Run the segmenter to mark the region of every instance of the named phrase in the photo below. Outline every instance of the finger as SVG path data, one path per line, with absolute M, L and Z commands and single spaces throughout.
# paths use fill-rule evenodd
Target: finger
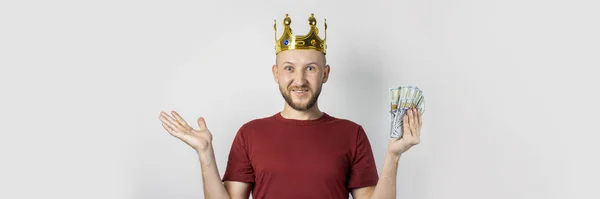
M 164 123 L 162 123 L 163 128 L 168 131 L 171 135 L 175 137 L 180 138 L 181 134 L 181 132 L 175 131 L 169 127 L 169 126 Z
M 176 127 L 177 128 L 173 130 L 177 130 L 187 132 L 188 129 L 184 128 L 184 126 L 176 120 L 176 119 L 164 112 L 163 111 L 163 116 L 168 120 L 173 123 Z
M 408 114 L 403 116 L 403 133 L 402 137 L 408 139 L 410 137 L 412 137 L 411 131 L 409 125 L 409 118 Z
M 415 127 L 417 127 L 417 130 L 420 124 L 420 113 L 417 108 L 413 108 L 413 110 L 415 117 Z
M 418 131 L 417 133 L 418 127 L 418 114 L 416 110 L 416 108 L 411 108 L 411 115 L 412 117 L 410 118 L 411 128 L 415 137 L 418 137 Z
M 174 117 L 175 117 L 176 121 L 180 123 L 181 126 L 188 130 L 192 129 L 191 128 L 187 123 L 176 111 L 173 111 L 171 112 Z
M 411 132 L 413 136 L 416 136 L 416 131 L 415 133 L 416 129 L 415 120 L 415 116 L 416 116 L 414 112 L 414 109 L 410 108 L 412 109 L 409 109 L 408 113 L 409 117 L 409 120 Z
M 162 112 L 159 118 L 160 120 L 173 130 L 176 131 L 181 131 L 181 129 L 179 127 L 178 123 L 174 122 L 172 118 L 171 119 L 169 115 L 165 116 L 167 114 Z
M 206 130 L 207 128 L 206 122 L 205 121 L 203 117 L 199 117 L 197 121 L 198 123 L 198 127 L 199 125 L 200 130 Z
M 417 113 L 418 120 L 417 131 L 417 137 L 420 137 L 421 133 L 422 121 L 422 116 L 421 112 L 417 111 L 418 115 Z
M 414 108 L 412 112 L 413 112 L 413 120 L 414 118 L 413 124 L 416 130 L 418 128 L 419 120 L 420 119 L 419 116 L 418 109 Z
M 422 114 L 424 113 L 419 112 L 419 126 L 422 126 Z

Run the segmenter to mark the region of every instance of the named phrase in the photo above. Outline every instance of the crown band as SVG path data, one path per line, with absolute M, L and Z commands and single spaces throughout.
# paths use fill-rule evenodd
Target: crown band
M 287 50 L 302 49 L 313 49 L 321 52 L 326 54 L 326 48 L 327 26 L 326 19 L 324 19 L 325 36 L 324 39 L 321 39 L 318 34 L 319 30 L 316 26 L 317 23 L 312 12 L 308 20 L 310 27 L 309 32 L 305 35 L 294 35 L 290 26 L 291 20 L 287 13 L 283 22 L 284 27 L 284 31 L 281 37 L 277 39 L 276 19 L 274 25 L 275 35 L 275 39 L 276 43 L 275 48 L 276 54 L 283 51 Z

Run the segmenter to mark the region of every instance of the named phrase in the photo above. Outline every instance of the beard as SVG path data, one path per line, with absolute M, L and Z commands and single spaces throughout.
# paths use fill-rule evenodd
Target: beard
M 317 88 L 316 92 L 312 92 L 312 90 L 308 87 L 304 86 L 300 87 L 289 87 L 288 89 L 284 89 L 280 86 L 279 88 L 282 95 L 288 105 L 294 109 L 298 111 L 305 111 L 313 107 L 316 103 L 320 94 L 321 90 L 321 85 Z M 304 89 L 308 90 L 307 94 L 313 93 L 309 97 L 309 98 L 308 102 L 303 104 L 301 103 L 295 103 L 292 98 L 292 90 L 298 90 L 300 89 Z

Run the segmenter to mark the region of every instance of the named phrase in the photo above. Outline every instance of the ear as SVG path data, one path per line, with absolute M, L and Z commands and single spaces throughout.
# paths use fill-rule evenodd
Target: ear
M 330 72 L 330 67 L 329 65 L 325 65 L 324 77 L 323 78 L 323 83 L 326 83 L 328 79 Z
M 272 71 L 275 82 L 278 83 L 278 69 L 276 64 L 275 63 L 272 67 Z

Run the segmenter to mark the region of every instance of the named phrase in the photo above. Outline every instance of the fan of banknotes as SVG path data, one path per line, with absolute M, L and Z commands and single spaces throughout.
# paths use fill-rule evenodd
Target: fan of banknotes
M 402 137 L 403 131 L 403 122 L 402 118 L 406 115 L 406 111 L 411 108 L 417 108 L 420 113 L 423 114 L 425 109 L 424 108 L 424 98 L 422 90 L 416 86 L 410 85 L 405 85 L 395 88 L 391 88 L 390 91 L 391 102 L 390 103 L 391 107 L 390 112 L 390 137 L 394 138 L 398 138 Z

